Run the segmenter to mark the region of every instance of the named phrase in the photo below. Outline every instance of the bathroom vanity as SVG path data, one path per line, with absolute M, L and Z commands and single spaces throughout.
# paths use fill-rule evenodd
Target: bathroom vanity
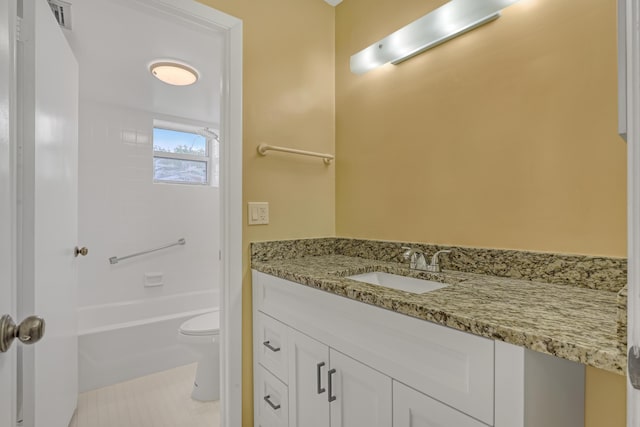
M 616 293 L 448 271 L 426 277 L 400 264 L 335 254 L 263 261 L 253 258 L 254 390 L 255 426 L 280 426 L 345 426 L 416 427 L 437 425 L 455 427 L 576 427 L 584 425 L 584 363 L 615 371 L 624 360 L 617 348 L 615 330 Z M 372 271 L 385 271 L 445 283 L 445 287 L 420 294 L 354 281 L 347 276 Z M 570 295 L 583 300 L 574 309 L 565 306 Z M 573 318 L 577 312 L 583 313 L 581 319 Z

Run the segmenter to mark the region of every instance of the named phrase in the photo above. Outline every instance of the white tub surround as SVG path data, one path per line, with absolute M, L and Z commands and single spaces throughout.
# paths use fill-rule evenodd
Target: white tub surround
M 84 307 L 79 310 L 79 365 L 80 391 L 91 390 L 197 361 L 198 355 L 178 340 L 178 330 L 181 324 L 192 317 L 219 309 L 219 296 L 217 291 L 199 291 L 163 297 Z

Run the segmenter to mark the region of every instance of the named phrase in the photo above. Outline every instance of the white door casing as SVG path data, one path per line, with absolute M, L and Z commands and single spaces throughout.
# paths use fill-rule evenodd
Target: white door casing
M 13 103 L 14 87 L 13 80 L 15 29 L 14 25 L 16 16 L 15 1 L 1 1 L 0 6 L 0 316 L 7 313 L 16 319 L 14 269 L 15 219 L 12 202 L 14 195 L 13 189 L 15 180 L 13 133 L 15 129 L 14 108 Z M 16 344 L 7 353 L 0 353 L 0 427 L 14 427 L 16 419 L 16 398 L 15 394 L 16 386 Z
M 628 199 L 627 203 L 628 209 L 628 310 L 628 350 L 640 349 L 640 3 L 636 0 L 626 0 L 626 51 L 627 139 L 628 176 L 627 183 Z M 640 390 L 636 390 L 627 379 L 627 427 L 635 427 L 640 425 Z
M 221 304 L 220 308 L 221 334 L 221 379 L 221 425 L 227 427 L 241 426 L 242 420 L 242 248 L 242 82 L 243 78 L 242 61 L 242 20 L 192 0 L 136 0 L 157 9 L 198 24 L 225 31 L 225 46 L 223 56 L 223 74 L 221 95 L 220 171 L 221 225 Z
M 76 406 L 78 390 L 77 382 L 77 259 L 73 253 L 77 242 L 77 157 L 78 135 L 78 64 L 45 0 L 23 1 L 22 33 L 18 48 L 18 99 L 21 123 L 19 171 L 18 213 L 19 223 L 18 271 L 20 298 L 19 317 L 37 314 L 46 320 L 46 335 L 38 344 L 22 347 L 22 378 L 24 427 L 67 427 Z

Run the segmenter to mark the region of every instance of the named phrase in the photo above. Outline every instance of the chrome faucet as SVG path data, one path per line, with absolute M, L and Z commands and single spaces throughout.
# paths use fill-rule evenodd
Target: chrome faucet
M 428 266 L 427 265 L 424 252 L 414 248 L 408 247 L 401 247 L 406 250 L 403 255 L 404 259 L 410 261 L 410 269 L 413 269 L 426 271 Z
M 445 253 L 451 253 L 451 250 L 442 250 L 438 251 L 432 256 L 430 264 L 427 264 L 424 253 L 420 250 L 414 248 L 408 247 L 401 247 L 406 250 L 403 255 L 404 259 L 409 260 L 410 262 L 410 269 L 433 272 L 440 272 L 441 270 L 439 262 L 439 255 Z

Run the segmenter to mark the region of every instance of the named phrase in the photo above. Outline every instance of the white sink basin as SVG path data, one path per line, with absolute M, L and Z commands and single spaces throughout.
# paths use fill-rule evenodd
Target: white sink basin
M 378 285 L 398 290 L 419 294 L 425 293 L 445 287 L 448 285 L 438 282 L 419 279 L 381 272 L 371 272 L 367 273 L 349 276 L 346 278 L 366 283 Z

